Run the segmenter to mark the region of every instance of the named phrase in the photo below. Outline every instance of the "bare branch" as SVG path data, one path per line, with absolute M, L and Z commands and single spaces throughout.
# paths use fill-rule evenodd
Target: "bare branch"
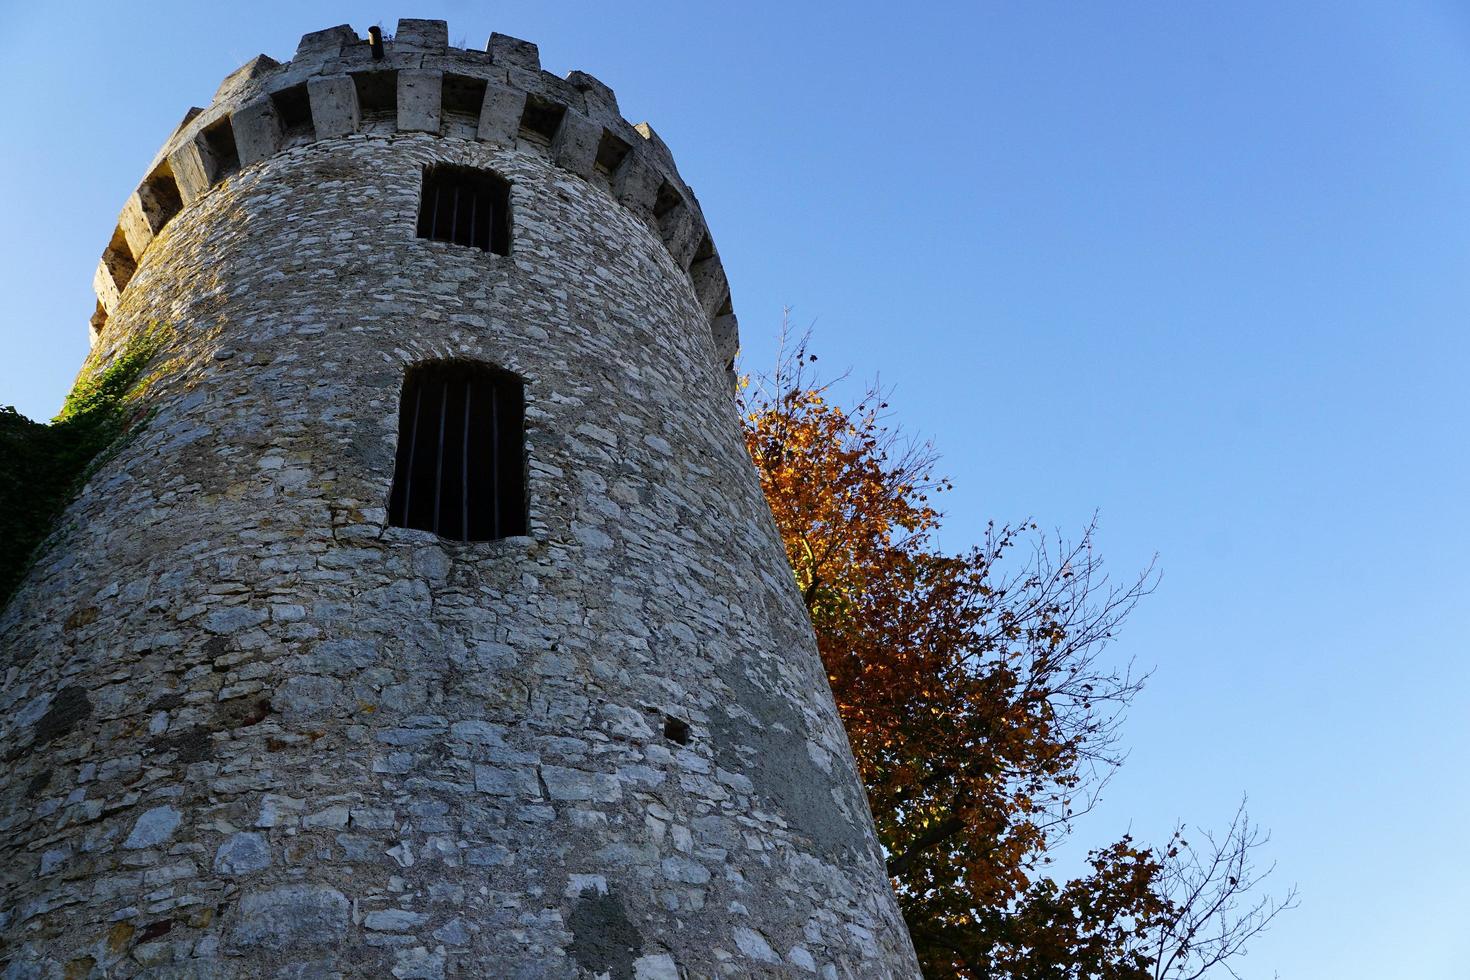
M 1269 834 L 1250 822 L 1244 798 L 1224 835 L 1202 834 L 1208 846 L 1201 849 L 1189 844 L 1181 827 L 1171 839 L 1158 887 L 1171 911 L 1156 929 L 1150 940 L 1155 980 L 1198 980 L 1217 968 L 1236 976 L 1230 961 L 1244 952 L 1249 941 L 1266 930 L 1279 914 L 1297 906 L 1297 889 L 1293 885 L 1280 897 L 1252 894 L 1274 872 L 1275 864 L 1258 869 L 1255 854 L 1269 842 Z

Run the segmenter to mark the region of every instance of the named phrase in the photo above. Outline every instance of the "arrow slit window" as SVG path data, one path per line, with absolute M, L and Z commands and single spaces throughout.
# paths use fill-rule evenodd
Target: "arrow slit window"
M 389 507 L 390 525 L 430 531 L 444 538 L 463 541 L 483 541 L 526 534 L 527 518 L 524 452 L 524 384 L 518 377 L 488 365 L 453 360 L 416 365 L 406 373 L 400 402 L 398 447 Z

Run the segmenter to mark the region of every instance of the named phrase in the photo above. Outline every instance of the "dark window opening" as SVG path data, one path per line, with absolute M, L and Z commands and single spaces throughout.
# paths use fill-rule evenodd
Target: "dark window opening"
M 447 165 L 435 165 L 425 169 L 417 232 L 417 237 L 473 247 L 501 255 L 509 255 L 510 235 L 509 183 L 491 172 Z
M 486 79 L 454 74 L 444 74 L 442 82 L 442 111 L 446 114 L 460 114 L 472 117 L 477 123 L 481 112 L 487 87 Z
M 182 209 L 183 202 L 170 166 L 165 162 L 145 180 L 139 195 L 153 230 L 158 231 Z
M 707 234 L 705 234 L 696 250 L 690 264 L 696 264 L 713 258 L 715 254 L 711 237 Z
M 549 143 L 556 133 L 565 113 L 565 107 L 531 94 L 527 98 L 520 125 L 521 137 L 530 137 L 533 141 Z
M 397 71 L 354 72 L 351 76 L 355 87 L 359 105 L 359 114 L 361 119 L 374 121 L 386 119 L 396 119 L 397 107 Z
M 103 260 L 119 292 L 123 290 L 136 272 L 137 263 L 121 227 L 116 227 L 107 247 L 104 251 Z
M 104 329 L 109 316 L 100 301 L 96 303 L 94 312 L 89 319 L 90 329 L 94 338 L 100 335 Z
M 402 390 L 396 467 L 389 505 L 390 525 L 430 531 L 442 537 L 464 541 L 481 541 L 526 534 L 524 439 L 524 386 L 516 376 L 484 364 L 447 360 L 409 368 Z
M 229 116 L 225 116 L 203 130 L 203 141 L 211 156 L 213 172 L 209 174 L 210 183 L 214 183 L 240 170 L 240 160 Z
M 616 171 L 623 161 L 630 148 L 628 144 L 611 133 L 604 130 L 600 140 L 595 159 L 595 169 L 605 176 L 611 176 Z
M 667 739 L 681 745 L 685 745 L 689 742 L 691 731 L 688 723 L 672 716 L 665 716 L 664 734 Z
M 314 139 L 315 130 L 310 108 L 308 92 L 306 84 L 301 84 L 272 93 L 271 99 L 281 123 L 284 137 L 288 139 L 303 136 Z
M 683 198 L 679 193 L 668 181 L 661 183 L 654 207 L 654 214 L 657 219 L 662 219 L 667 215 L 683 204 Z

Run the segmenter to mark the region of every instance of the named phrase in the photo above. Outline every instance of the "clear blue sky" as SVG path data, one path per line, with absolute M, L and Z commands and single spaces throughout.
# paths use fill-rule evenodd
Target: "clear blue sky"
M 92 271 L 125 196 L 189 104 L 206 104 L 221 77 L 258 52 L 289 58 L 300 33 L 339 23 L 391 25 L 399 15 L 447 18 L 452 40 L 482 45 L 492 29 L 537 41 L 550 70 L 587 69 L 613 86 L 629 119 L 653 121 L 699 194 L 730 274 L 749 367 L 768 363 L 784 304 L 816 328 L 822 360 L 893 384 L 900 420 L 935 439 L 959 489 L 950 499 L 949 544 L 961 547 L 993 516 L 1076 530 L 1099 509 L 1102 553 L 1124 574 L 1159 553 L 1165 577 L 1113 651 L 1157 669 L 1125 728 L 1133 757 L 1078 835 L 1100 844 L 1127 829 L 1161 840 L 1176 818 L 1221 825 L 1247 790 L 1255 817 L 1272 828 L 1281 884 L 1300 883 L 1303 906 L 1253 947 L 1242 976 L 1454 980 L 1470 970 L 1466 620 L 1470 614 L 1466 378 L 1470 283 L 1470 6 L 1446 2 L 1012 3 L 903 4 L 421 3 L 413 7 L 299 3 L 5 3 L 0 50 L 7 225 L 0 239 L 0 398 L 37 417 L 54 413 L 85 351 Z

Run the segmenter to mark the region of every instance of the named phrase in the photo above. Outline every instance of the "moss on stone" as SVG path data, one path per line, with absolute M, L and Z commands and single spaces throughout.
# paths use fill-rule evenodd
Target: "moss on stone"
M 49 425 L 35 422 L 8 406 L 0 406 L 0 608 L 7 603 L 24 576 L 39 545 L 48 537 L 65 507 L 91 473 L 141 420 L 136 403 L 145 369 L 172 332 L 165 325 L 155 324 L 129 340 L 104 369 L 86 374 L 78 380 L 59 413 Z

